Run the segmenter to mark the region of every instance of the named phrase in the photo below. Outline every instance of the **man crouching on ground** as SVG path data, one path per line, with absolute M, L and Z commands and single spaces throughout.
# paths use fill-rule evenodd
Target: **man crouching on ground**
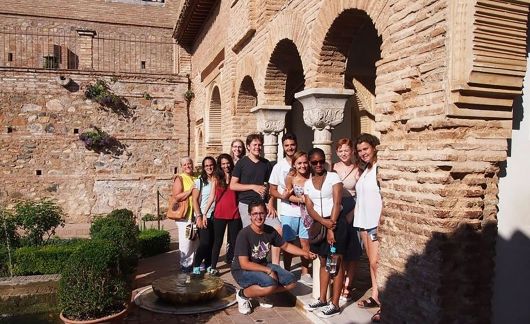
M 239 312 L 243 314 L 248 314 L 253 310 L 249 298 L 258 298 L 261 307 L 270 308 L 274 306 L 262 298 L 273 294 L 295 288 L 296 279 L 293 274 L 277 265 L 268 262 L 267 258 L 272 245 L 278 247 L 291 254 L 301 256 L 311 260 L 315 259 L 316 255 L 284 241 L 274 228 L 264 224 L 267 216 L 267 210 L 264 201 L 250 202 L 248 208 L 251 224 L 240 231 L 237 237 L 234 255 L 234 259 L 231 270 L 233 277 L 242 289 L 238 290 L 236 294 Z

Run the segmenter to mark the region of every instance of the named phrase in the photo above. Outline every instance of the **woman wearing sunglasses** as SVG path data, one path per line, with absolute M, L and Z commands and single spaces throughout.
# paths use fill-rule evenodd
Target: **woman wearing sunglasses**
M 317 315 L 323 318 L 328 318 L 340 313 L 339 298 L 342 291 L 344 272 L 342 256 L 346 250 L 348 232 L 345 217 L 339 217 L 341 209 L 341 201 L 343 186 L 339 176 L 333 172 L 327 172 L 325 168 L 326 161 L 324 152 L 318 148 L 314 148 L 308 153 L 312 171 L 312 178 L 304 183 L 304 192 L 307 211 L 314 221 L 322 224 L 326 229 L 326 237 L 320 242 L 310 245 L 311 251 L 319 255 L 320 265 L 319 273 L 320 283 L 320 297 L 314 302 L 308 304 L 304 307 L 310 311 L 320 309 Z M 326 259 L 330 251 L 331 246 L 335 247 L 337 258 L 337 270 L 333 285 L 330 302 L 327 301 L 327 291 L 330 279 L 330 275 L 326 270 Z

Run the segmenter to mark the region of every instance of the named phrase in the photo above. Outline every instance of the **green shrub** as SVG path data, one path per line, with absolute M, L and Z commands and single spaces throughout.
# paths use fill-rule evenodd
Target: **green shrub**
M 124 209 L 120 209 L 112 212 L 106 216 L 96 218 L 93 222 L 90 229 L 90 235 L 92 239 L 99 240 L 107 240 L 119 248 L 121 257 L 120 257 L 122 269 L 129 274 L 133 273 L 138 261 L 138 238 L 139 230 L 135 223 L 133 215 L 131 211 Z
M 16 249 L 13 256 L 14 264 L 14 275 L 56 274 L 60 272 L 67 263 L 70 256 L 73 252 L 83 244 L 85 240 L 75 239 L 76 240 L 64 241 L 54 241 L 54 244 L 50 244 L 36 247 L 23 247 Z
M 64 316 L 70 319 L 84 320 L 103 317 L 121 311 L 130 298 L 130 291 L 126 280 L 118 261 L 120 254 L 119 247 L 108 241 L 92 240 L 86 242 L 73 252 L 61 273 L 61 278 L 58 291 L 59 301 Z
M 47 198 L 37 201 L 23 201 L 18 203 L 15 207 L 15 221 L 17 226 L 24 231 L 24 235 L 22 238 L 23 245 L 36 246 L 44 244 L 51 236 L 55 234 L 55 231 L 58 226 L 64 226 L 64 213 L 61 208 L 53 201 Z
M 139 240 L 140 254 L 144 257 L 152 256 L 169 251 L 170 237 L 169 231 L 153 229 L 149 229 L 140 232 L 139 236 Z

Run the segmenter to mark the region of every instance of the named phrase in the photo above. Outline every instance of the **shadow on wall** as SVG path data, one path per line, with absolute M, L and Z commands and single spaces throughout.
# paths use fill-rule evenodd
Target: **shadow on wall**
M 530 301 L 530 239 L 522 232 L 516 231 L 508 241 L 499 236 L 497 240 L 496 276 L 502 278 L 509 278 L 509 283 L 500 287 L 495 285 L 495 294 L 493 300 L 493 305 L 502 305 L 502 307 L 494 307 L 493 323 L 530 323 L 530 307 L 528 307 L 528 301 Z
M 512 262 L 514 267 L 519 267 L 519 278 L 514 278 L 513 285 L 514 291 L 513 298 L 518 298 L 530 290 L 529 286 L 519 286 L 520 279 L 528 275 L 530 267 L 530 240 L 523 234 L 517 233 L 508 242 L 497 236 L 497 225 L 493 222 L 481 227 L 478 223 L 476 226 L 463 225 L 451 233 L 434 233 L 421 254 L 415 254 L 407 259 L 403 273 L 390 275 L 381 293 L 383 322 L 391 323 L 490 323 L 492 319 L 492 299 L 495 262 L 495 243 L 506 249 L 513 249 L 514 253 L 499 262 Z M 528 323 L 530 308 L 512 310 L 513 318 L 503 323 Z M 524 300 L 530 300 L 527 296 Z

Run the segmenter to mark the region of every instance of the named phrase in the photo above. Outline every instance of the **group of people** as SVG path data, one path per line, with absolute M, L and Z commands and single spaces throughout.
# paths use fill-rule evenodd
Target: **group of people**
M 363 133 L 354 140 L 343 138 L 334 143 L 339 161 L 330 167 L 322 150 L 316 147 L 306 153 L 298 150 L 297 137 L 287 132 L 282 138 L 284 157 L 274 165 L 262 157 L 263 137 L 259 134 L 250 134 L 244 143 L 238 139 L 231 143 L 231 154 L 203 158 L 201 174 L 196 180 L 193 176 L 193 163 L 189 157 L 181 160 L 182 172 L 175 178 L 172 194 L 179 201 L 188 200 L 188 221 L 193 219 L 199 229 L 199 240 L 191 241 L 185 239 L 186 221 L 178 221 L 180 260 L 182 271 L 201 276 L 201 264 L 204 264 L 204 271 L 213 275 L 218 275 L 217 265 L 225 232 L 228 226 L 226 262 L 231 266 L 232 275 L 241 288 L 236 295 L 239 311 L 246 315 L 253 310 L 249 299 L 256 298 L 262 307 L 273 307 L 266 297 L 274 293 L 293 288 L 297 279 L 291 271 L 292 256 L 301 256 L 301 282 L 311 286 L 313 281 L 309 269 L 311 261 L 318 257 L 321 267 L 313 272 L 320 278 L 320 298 L 305 306 L 308 311 L 318 311 L 317 316 L 327 318 L 340 313 L 339 300 L 351 300 L 356 263 L 365 249 L 369 260 L 372 285 L 371 296 L 358 302 L 359 307 L 380 307 L 376 279 L 378 252 L 377 230 L 382 208 L 382 202 L 377 176 L 377 137 Z M 326 268 L 326 260 L 331 253 L 337 262 L 337 272 L 331 276 Z M 324 236 L 319 240 L 314 237 L 314 225 L 321 225 Z M 327 291 L 331 280 L 333 283 L 329 301 Z M 283 251 L 283 267 L 280 266 L 280 252 Z

